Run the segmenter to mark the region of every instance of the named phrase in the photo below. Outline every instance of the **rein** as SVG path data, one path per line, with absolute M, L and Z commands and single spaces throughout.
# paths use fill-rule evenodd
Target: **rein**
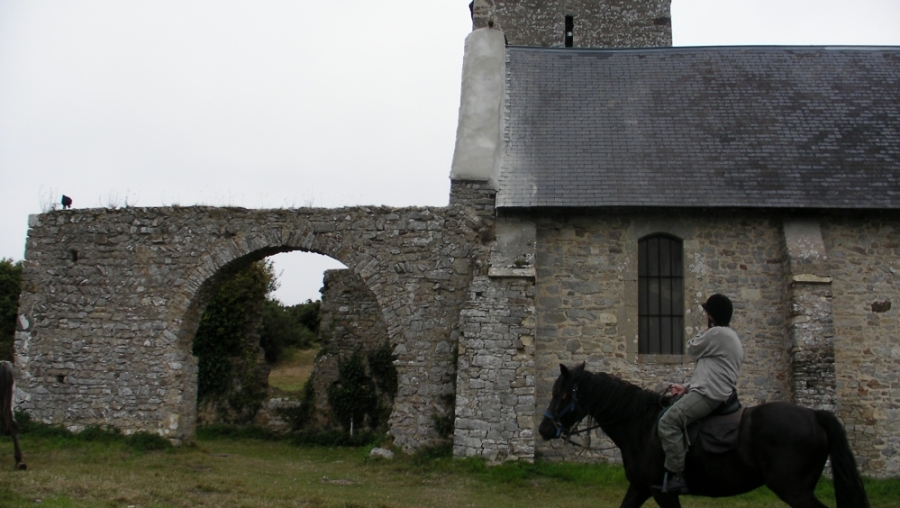
M 612 446 L 603 448 L 591 449 L 591 438 L 590 431 L 601 427 L 600 424 L 591 426 L 589 425 L 586 429 L 571 430 L 565 434 L 563 441 L 574 446 L 580 446 L 581 450 L 578 455 L 580 455 L 588 450 L 599 451 L 603 451 L 616 448 L 616 446 Z M 579 443 L 571 439 L 575 435 L 585 433 L 584 440 L 580 443 Z M 586 416 L 591 420 L 594 420 L 590 415 Z M 574 426 L 577 427 L 578 423 Z
M 555 415 L 548 410 L 545 410 L 544 416 L 550 419 L 557 430 L 556 437 L 564 442 L 572 445 L 581 447 L 579 455 L 590 449 L 590 444 L 591 440 L 590 431 L 601 428 L 601 424 L 591 424 L 596 421 L 593 416 L 581 410 L 578 403 L 578 383 L 573 383 L 571 394 L 572 399 L 570 403 Z M 585 413 L 589 421 L 588 426 L 583 429 L 578 429 L 581 419 L 577 422 L 569 429 L 565 429 L 560 420 L 565 415 L 573 411 Z M 584 440 L 581 444 L 573 440 L 572 437 L 579 434 L 585 434 Z M 670 386 L 663 389 L 660 393 L 660 406 L 663 407 L 662 401 L 663 395 L 669 391 Z M 617 446 L 595 449 L 595 451 L 603 451 L 616 448 Z M 625 418 L 624 416 L 620 416 L 620 418 L 612 421 L 614 423 Z

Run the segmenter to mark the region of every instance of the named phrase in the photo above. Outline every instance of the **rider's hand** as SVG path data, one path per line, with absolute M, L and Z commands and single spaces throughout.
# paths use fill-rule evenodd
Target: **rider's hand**
M 678 384 L 674 384 L 669 386 L 670 393 L 674 396 L 678 396 L 683 395 L 687 392 L 686 388 L 682 385 Z

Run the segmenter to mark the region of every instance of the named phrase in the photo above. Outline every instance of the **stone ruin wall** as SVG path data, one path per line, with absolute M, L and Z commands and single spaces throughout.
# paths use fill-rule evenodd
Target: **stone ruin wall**
M 328 399 L 328 388 L 339 379 L 339 362 L 351 357 L 357 351 L 364 355 L 386 344 L 390 345 L 390 340 L 380 307 L 375 296 L 352 270 L 344 269 L 324 271 L 319 313 L 320 325 L 318 337 L 321 347 L 316 357 L 311 377 L 314 392 L 313 409 L 310 422 L 304 428 L 320 430 L 344 430 L 332 418 L 332 409 Z M 289 432 L 293 424 L 285 418 L 284 411 L 298 408 L 302 404 L 297 395 L 277 392 L 277 396 L 269 398 L 254 419 L 254 423 L 280 433 Z
M 329 270 L 325 272 L 321 299 L 319 339 L 321 343 L 321 350 L 316 358 L 314 370 L 312 375 L 315 398 L 313 416 L 314 425 L 320 428 L 326 428 L 332 421 L 331 407 L 328 400 L 328 390 L 339 378 L 339 363 L 350 358 L 356 353 L 362 353 L 363 357 L 385 344 L 390 344 L 386 325 L 382 317 L 381 309 L 372 293 L 359 278 L 351 270 Z M 333 430 L 341 430 L 339 426 Z
M 396 444 L 408 450 L 441 442 L 433 420 L 453 414 L 446 397 L 453 393 L 456 376 L 454 356 L 459 314 L 483 248 L 484 225 L 480 216 L 463 207 L 415 208 L 360 207 L 337 209 L 254 210 L 206 207 L 162 207 L 58 211 L 30 217 L 18 327 L 15 341 L 19 407 L 38 421 L 78 430 L 88 425 L 114 425 L 124 432 L 151 431 L 176 441 L 192 439 L 196 420 L 196 360 L 191 354 L 191 342 L 204 306 L 222 278 L 241 266 L 275 253 L 299 250 L 325 254 L 342 262 L 364 282 L 378 301 L 397 360 L 399 388 L 389 425 Z
M 458 353 L 458 375 L 454 432 L 454 455 L 458 457 L 477 456 L 493 462 L 534 459 L 535 428 L 538 422 L 535 417 L 534 281 L 529 277 L 478 277 L 470 288 L 470 299 L 462 311 Z

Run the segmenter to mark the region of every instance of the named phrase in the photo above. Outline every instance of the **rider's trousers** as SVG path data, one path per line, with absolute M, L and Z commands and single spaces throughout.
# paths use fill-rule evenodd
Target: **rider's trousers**
M 685 432 L 686 427 L 691 423 L 709 414 L 720 405 L 722 401 L 716 401 L 694 391 L 688 391 L 673 404 L 661 417 L 658 424 L 658 432 L 665 455 L 665 465 L 666 469 L 679 475 L 683 473 L 685 465 L 685 458 L 687 451 Z

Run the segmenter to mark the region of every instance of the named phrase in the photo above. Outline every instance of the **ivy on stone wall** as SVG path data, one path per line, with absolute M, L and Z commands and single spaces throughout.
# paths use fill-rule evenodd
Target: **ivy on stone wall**
M 368 357 L 368 363 L 374 381 L 378 390 L 382 393 L 388 395 L 391 401 L 397 393 L 398 385 L 397 372 L 394 363 L 395 358 L 392 349 L 389 344 L 385 343 L 379 348 L 369 352 Z
M 386 425 L 397 390 L 397 374 L 390 345 L 385 344 L 377 349 L 368 353 L 364 362 L 362 353 L 358 350 L 350 357 L 338 363 L 339 379 L 329 388 L 328 397 L 335 419 L 347 430 L 351 427 L 351 421 L 355 428 L 378 429 Z
M 219 421 L 223 423 L 247 423 L 255 416 L 266 397 L 268 369 L 263 361 L 263 352 L 259 345 L 259 334 L 266 297 L 275 287 L 275 277 L 271 262 L 259 261 L 238 272 L 222 285 L 205 310 L 194 340 L 193 353 L 199 360 L 198 385 L 198 403 L 214 406 Z
M 377 426 L 377 397 L 375 391 L 375 383 L 368 375 L 361 355 L 357 351 L 349 358 L 339 362 L 339 380 L 330 387 L 328 393 L 328 398 L 336 419 L 348 430 L 352 425 L 358 428 L 363 427 L 368 417 L 370 426 Z
M 292 432 L 301 430 L 310 422 L 315 404 L 315 391 L 314 386 L 315 370 L 304 385 L 299 405 L 278 410 L 278 414 L 283 418 L 290 423 Z
M 22 262 L 14 262 L 8 259 L 0 259 L 0 360 L 13 361 L 13 345 L 22 275 Z

